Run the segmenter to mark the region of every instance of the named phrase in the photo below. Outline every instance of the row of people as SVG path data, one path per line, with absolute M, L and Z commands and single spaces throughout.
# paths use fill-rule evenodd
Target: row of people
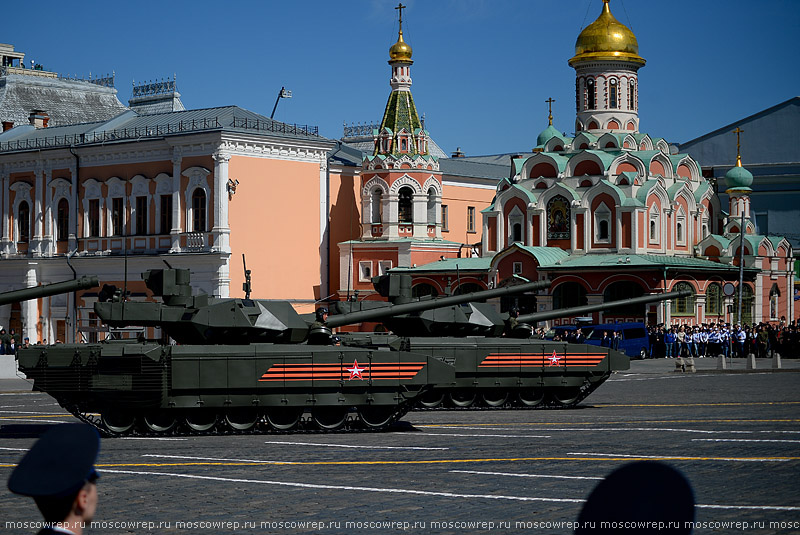
M 745 357 L 751 353 L 762 358 L 770 356 L 775 352 L 787 357 L 796 356 L 797 326 L 776 326 L 766 323 L 747 325 L 724 323 L 710 323 L 700 325 L 678 324 L 667 326 L 661 325 L 649 327 L 649 352 L 652 357 L 672 358 L 677 357 L 709 357 L 721 355 L 728 357 Z

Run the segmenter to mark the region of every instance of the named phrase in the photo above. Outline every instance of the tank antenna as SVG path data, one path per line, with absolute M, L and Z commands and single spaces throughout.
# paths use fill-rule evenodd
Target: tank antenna
M 250 299 L 251 287 L 251 270 L 246 269 L 246 260 L 245 255 L 246 254 L 242 253 L 245 282 L 243 284 L 243 290 L 245 293 L 245 299 Z

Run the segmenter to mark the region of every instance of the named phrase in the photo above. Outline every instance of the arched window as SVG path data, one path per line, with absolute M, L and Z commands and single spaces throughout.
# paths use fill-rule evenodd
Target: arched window
M 580 104 L 580 93 L 581 95 L 580 88 L 580 80 L 576 78 L 576 110 L 577 112 L 581 111 Z
M 595 84 L 594 79 L 590 78 L 587 81 L 587 100 L 586 98 L 587 105 L 587 109 L 595 109 Z
M 671 291 L 687 291 L 692 292 L 690 296 L 673 299 L 671 312 L 673 316 L 695 316 L 695 302 L 694 289 L 690 283 L 686 282 L 677 282 Z
M 616 79 L 612 79 L 609 83 L 609 108 L 618 108 L 618 84 Z
M 683 242 L 684 241 L 683 234 L 683 224 L 679 222 L 676 227 L 676 239 L 679 244 Z
M 770 291 L 769 296 L 769 308 L 770 320 L 779 320 L 779 300 L 781 293 L 779 288 L 777 284 L 773 284 Z
M 201 188 L 196 188 L 192 194 L 192 231 L 198 232 L 198 231 L 207 231 L 206 202 L 206 196 L 205 191 Z
M 436 225 L 436 192 L 435 188 L 431 187 L 428 191 L 427 206 L 427 223 L 430 225 Z
M 382 223 L 382 191 L 380 188 L 376 188 L 372 191 L 371 198 L 371 223 Z
M 657 238 L 657 232 L 656 223 L 653 219 L 650 222 L 650 240 L 654 242 Z
M 719 284 L 715 283 L 710 283 L 706 289 L 706 316 L 721 316 L 723 299 L 721 288 Z
M 587 291 L 580 283 L 574 282 L 567 282 L 557 285 L 553 290 L 553 310 L 565 308 L 569 308 L 586 305 L 587 303 Z
M 425 283 L 421 283 L 412 287 L 412 297 L 417 298 L 426 296 L 437 297 L 438 293 L 437 289 L 433 286 L 429 284 Z
M 604 241 L 609 239 L 608 224 L 608 220 L 601 220 L 599 223 L 598 241 Z
M 607 286 L 603 293 L 603 302 L 609 302 L 640 297 L 644 294 L 644 290 L 642 286 L 632 281 L 618 281 Z M 644 317 L 646 312 L 646 305 L 639 304 L 635 305 L 627 305 L 611 309 L 606 314 L 610 316 L 635 316 Z
M 512 227 L 512 241 L 515 242 L 521 242 L 522 240 L 522 225 L 519 223 L 514 223 Z
M 18 229 L 19 235 L 17 241 L 27 243 L 30 239 L 30 209 L 27 201 L 21 201 L 18 207 Z
M 69 205 L 67 199 L 63 198 L 58 203 L 57 207 L 56 224 L 56 239 L 59 241 L 68 240 L 69 214 Z
M 398 215 L 400 223 L 413 223 L 413 189 L 407 186 L 403 186 L 398 193 Z
M 629 108 L 631 110 L 635 110 L 635 82 L 632 78 L 629 83 L 629 94 L 628 92 Z

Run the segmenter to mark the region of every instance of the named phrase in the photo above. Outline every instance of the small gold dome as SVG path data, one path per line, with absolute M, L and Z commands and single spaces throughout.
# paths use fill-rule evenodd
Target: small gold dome
M 645 65 L 645 60 L 638 55 L 638 42 L 633 32 L 627 27 L 621 23 L 610 13 L 609 0 L 604 0 L 603 10 L 600 16 L 580 33 L 576 41 L 575 50 L 575 56 L 569 60 L 570 67 L 579 61 L 596 59 L 605 60 L 618 60 L 629 61 L 640 65 Z
M 402 61 L 411 62 L 412 52 L 412 48 L 408 44 L 404 42 L 402 31 L 400 29 L 398 41 L 390 47 L 389 52 L 391 61 Z

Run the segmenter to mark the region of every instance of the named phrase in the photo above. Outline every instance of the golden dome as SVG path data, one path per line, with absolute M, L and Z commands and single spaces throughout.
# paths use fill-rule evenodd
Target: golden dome
M 402 29 L 400 29 L 398 41 L 390 47 L 389 52 L 391 61 L 402 61 L 411 62 L 412 52 L 412 48 L 408 44 L 404 42 L 403 37 Z
M 636 63 L 641 66 L 645 64 L 645 60 L 638 55 L 638 43 L 635 35 L 630 29 L 621 23 L 610 13 L 609 0 L 604 0 L 603 10 L 600 16 L 580 33 L 575 43 L 575 56 L 569 60 L 570 67 L 579 61 L 596 59 L 605 60 L 621 60 Z

